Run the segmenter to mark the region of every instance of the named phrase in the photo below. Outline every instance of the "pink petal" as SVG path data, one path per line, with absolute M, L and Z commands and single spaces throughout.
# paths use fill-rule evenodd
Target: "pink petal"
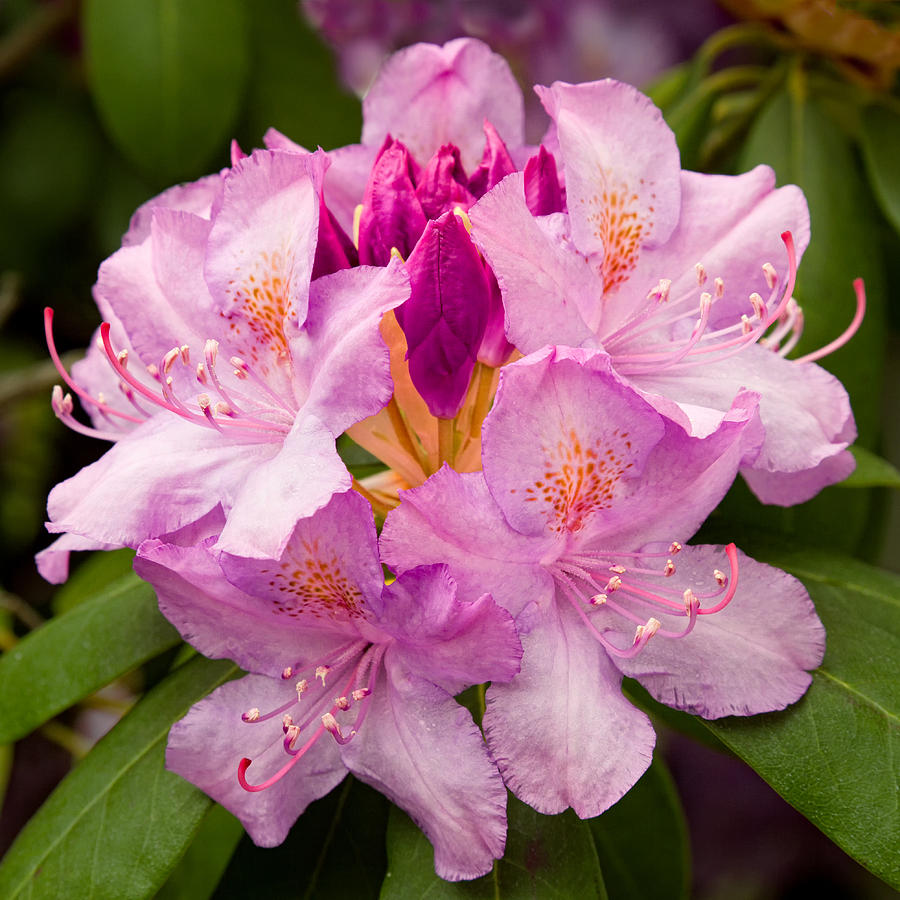
M 479 164 L 485 144 L 483 121 L 488 119 L 508 146 L 520 147 L 523 142 L 524 116 L 521 92 L 505 60 L 480 41 L 462 37 L 442 45 L 417 44 L 396 53 L 386 61 L 363 103 L 364 122 L 362 140 L 364 144 L 379 146 L 388 134 L 403 142 L 422 165 L 444 144 L 452 143 L 459 147 L 465 170 L 471 172 Z

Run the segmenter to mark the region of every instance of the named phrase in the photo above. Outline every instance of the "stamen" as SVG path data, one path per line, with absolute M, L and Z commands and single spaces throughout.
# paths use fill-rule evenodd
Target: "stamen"
M 836 339 L 818 350 L 791 361 L 797 363 L 815 361 L 833 352 L 846 344 L 853 336 L 859 328 L 865 315 L 866 307 L 866 299 L 864 283 L 860 277 L 852 281 L 856 297 L 856 311 L 848 328 Z
M 668 559 L 663 570 L 664 577 L 671 577 L 676 571 L 676 567 L 672 559 Z
M 320 727 L 307 742 L 281 769 L 268 779 L 259 785 L 253 785 L 247 782 L 245 775 L 247 769 L 252 763 L 251 758 L 243 758 L 240 762 L 238 768 L 238 781 L 242 788 L 249 792 L 256 792 L 264 790 L 276 783 L 289 772 L 292 767 L 303 757 L 306 752 L 321 736 L 324 732 L 324 725 Z
M 454 215 L 460 219 L 469 235 L 472 235 L 472 224 L 468 215 L 458 204 L 453 210 Z
M 358 702 L 369 696 L 372 692 L 367 688 L 361 688 L 353 691 L 351 695 L 354 701 Z
M 326 665 L 321 665 L 316 667 L 315 673 L 315 677 L 321 680 L 323 687 L 325 686 L 325 680 L 327 675 L 330 670 L 330 667 Z
M 599 606 L 605 605 L 608 601 L 608 596 L 603 593 L 599 593 L 589 598 L 590 605 Z
M 285 713 L 282 720 L 282 729 L 286 732 L 288 728 L 294 724 L 293 717 L 289 713 Z
M 363 204 L 359 204 L 354 208 L 352 228 L 352 235 L 353 243 L 357 250 L 359 249 L 359 240 L 361 216 L 363 211 Z
M 307 679 L 302 679 L 296 683 L 295 688 L 297 694 L 298 700 L 302 698 L 302 694 L 306 692 L 308 688 L 308 683 Z
M 668 302 L 672 283 L 671 279 L 659 279 L 658 285 L 648 292 L 646 299 L 649 301 L 655 301 L 658 303 L 664 303 Z
M 767 262 L 763 264 L 762 268 L 767 285 L 769 290 L 773 290 L 777 282 L 777 274 L 775 268 L 769 263 Z
M 716 300 L 721 299 L 724 295 L 724 280 L 720 277 L 716 277 L 714 281 L 714 296 Z
M 695 268 L 697 279 L 697 284 L 700 286 L 704 285 L 707 280 L 707 275 L 704 266 L 699 262 L 695 264 Z
M 682 544 L 674 540 L 670 545 L 668 551 L 669 555 L 674 555 L 678 553 L 682 550 Z
M 247 712 L 241 715 L 244 722 L 255 722 L 259 721 L 260 717 L 260 712 L 259 708 L 254 707 Z
M 337 708 L 343 711 L 349 710 L 351 704 L 349 699 L 345 695 L 340 697 L 334 698 L 333 703 Z
M 729 561 L 730 567 L 730 576 L 728 579 L 728 589 L 725 595 L 719 603 L 708 609 L 700 609 L 698 615 L 710 615 L 718 612 L 729 604 L 733 598 L 737 588 L 738 582 L 738 567 L 737 550 L 735 544 L 731 543 L 724 548 Z
M 283 680 L 287 680 L 291 678 L 293 674 L 293 667 L 289 666 L 283 669 L 281 676 Z

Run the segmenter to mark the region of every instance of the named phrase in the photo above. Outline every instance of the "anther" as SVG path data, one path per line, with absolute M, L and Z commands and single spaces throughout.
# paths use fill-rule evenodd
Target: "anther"
M 724 282 L 721 277 L 717 277 L 714 281 L 714 293 L 715 299 L 721 299 L 724 295 Z
M 590 604 L 594 606 L 601 606 L 607 603 L 608 599 L 607 595 L 604 593 L 599 593 L 589 598 Z
M 349 709 L 351 705 L 350 700 L 345 696 L 334 698 L 333 704 L 339 709 L 345 711 Z
M 676 567 L 672 559 L 667 559 L 666 563 L 663 570 L 663 574 L 665 577 L 669 577 L 676 573 Z
M 260 716 L 260 710 L 254 707 L 242 715 L 242 720 L 245 722 L 254 722 L 259 720 Z
M 617 591 L 621 587 L 622 581 L 618 575 L 615 575 L 610 579 L 605 588 L 605 593 L 611 593 Z
M 367 688 L 360 688 L 352 691 L 351 695 L 353 699 L 358 702 L 370 695 L 371 691 Z
M 620 575 L 626 573 L 626 568 L 620 564 L 616 564 L 609 567 L 609 571 Z
M 331 713 L 325 713 L 321 719 L 323 727 L 330 732 L 339 744 L 345 744 L 354 736 L 356 732 L 352 730 L 345 738 L 339 725 L 334 717 Z
M 292 716 L 288 713 L 285 713 L 282 719 L 282 724 L 283 730 L 286 734 L 288 728 L 294 725 Z
M 658 284 L 648 292 L 646 299 L 651 301 L 655 300 L 659 303 L 663 303 L 667 302 L 669 298 L 672 281 L 664 278 L 659 280 Z
M 176 347 L 168 351 L 163 358 L 163 372 L 167 375 L 169 375 L 176 359 L 178 359 L 180 355 L 180 348 Z
M 699 262 L 695 265 L 695 269 L 697 277 L 697 281 L 698 285 L 703 285 L 707 280 L 707 275 L 704 266 Z
M 761 296 L 758 293 L 754 292 L 749 295 L 749 301 L 753 309 L 755 317 L 759 320 L 762 321 L 767 314 L 767 308 Z
M 635 631 L 634 644 L 645 643 L 660 629 L 661 623 L 656 618 L 652 617 L 643 625 L 638 625 Z
M 293 749 L 296 742 L 300 735 L 301 730 L 298 726 L 291 724 L 286 728 L 285 733 L 284 745 L 285 749 Z
M 301 699 L 303 693 L 305 693 L 308 688 L 308 682 L 306 679 L 302 679 L 296 683 L 295 687 L 298 699 Z
M 674 540 L 670 545 L 668 552 L 670 555 L 674 555 L 678 553 L 682 550 L 682 544 Z
M 727 582 L 727 578 L 723 572 L 717 569 L 713 572 L 716 582 L 719 587 L 724 587 Z
M 214 368 L 217 358 L 217 353 L 219 345 L 217 341 L 213 339 L 208 339 L 205 344 L 204 349 L 204 355 L 209 368 Z
M 148 375 L 155 380 L 160 381 L 159 371 L 158 367 L 154 364 L 150 364 L 145 367 Z
M 190 350 L 188 345 L 182 345 L 179 349 L 180 354 L 182 361 L 184 365 L 190 365 Z
M 315 674 L 315 678 L 321 679 L 323 687 L 325 686 L 325 680 L 327 675 L 330 670 L 330 667 L 325 665 L 321 665 L 316 667 Z
M 767 285 L 770 290 L 774 289 L 777 282 L 777 274 L 773 265 L 767 262 L 762 265 L 762 269 L 766 280 Z
M 205 367 L 203 363 L 198 363 L 196 369 L 196 376 L 198 381 L 205 386 L 208 382 Z
M 683 598 L 686 610 L 686 611 L 690 612 L 691 608 L 698 603 L 696 596 L 690 588 L 687 588 L 683 593 Z
M 701 315 L 701 317 L 707 315 L 712 305 L 712 295 L 707 292 L 702 292 L 700 298 L 699 308 Z
M 753 329 L 753 327 L 748 317 L 744 313 L 741 316 L 741 324 L 742 334 L 745 335 L 750 334 Z
M 283 680 L 287 680 L 291 678 L 293 674 L 293 670 L 291 666 L 288 666 L 283 669 L 281 676 Z
M 117 355 L 117 359 L 119 363 L 123 368 L 127 368 L 129 354 L 127 348 L 119 351 Z
M 214 408 L 216 415 L 231 417 L 235 415 L 234 411 L 228 404 L 223 401 L 217 401 Z

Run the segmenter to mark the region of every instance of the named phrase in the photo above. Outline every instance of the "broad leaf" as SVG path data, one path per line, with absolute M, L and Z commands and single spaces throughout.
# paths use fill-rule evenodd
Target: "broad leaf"
M 361 131 L 361 107 L 358 99 L 338 84 L 334 55 L 303 20 L 295 0 L 267 0 L 253 5 L 249 25 L 252 60 L 252 72 L 248 87 L 244 118 L 240 130 L 241 139 L 249 146 L 259 146 L 263 133 L 273 126 L 295 141 L 312 149 L 318 146 L 329 149 L 357 142 Z
M 839 486 L 856 488 L 875 487 L 883 487 L 900 488 L 900 472 L 889 462 L 864 448 L 853 446 L 851 450 L 856 460 L 856 470 Z
M 223 163 L 232 128 L 241 104 L 248 70 L 247 7 L 241 0 L 87 0 L 82 19 L 91 91 L 105 126 L 124 154 L 160 183 L 194 177 L 207 167 L 218 150 Z
M 349 775 L 343 782 L 328 795 L 310 805 L 293 827 L 284 843 L 274 848 L 258 848 L 247 835 L 242 839 L 214 895 L 215 900 L 243 900 L 250 897 L 276 897 L 282 900 L 313 900 L 319 898 L 348 896 L 356 900 L 377 899 L 386 866 L 384 842 L 388 803 L 382 795 Z
M 231 857 L 244 832 L 240 822 L 230 813 L 219 805 L 214 803 L 204 817 L 196 836 L 162 888 L 156 895 L 155 900 L 207 900 L 212 896 L 224 873 Z
M 869 177 L 882 209 L 896 231 L 900 235 L 900 171 L 897 164 L 897 151 L 900 146 L 900 116 L 892 110 L 876 105 L 866 110 L 862 118 L 860 138 Z
M 613 900 L 687 900 L 690 882 L 690 854 L 686 821 L 674 783 L 664 763 L 656 756 L 648 771 L 620 801 L 603 814 L 589 821 L 607 890 Z
M 122 675 L 179 642 L 179 635 L 160 614 L 152 588 L 132 574 L 119 579 L 98 595 L 35 630 L 0 658 L 0 743 L 16 740 L 58 713 Z
M 168 875 L 193 836 L 212 801 L 187 781 L 164 770 L 164 749 L 170 724 L 185 714 L 189 707 L 238 671 L 233 663 L 196 657 L 151 691 L 91 752 L 59 786 L 22 831 L 0 865 L 0 895 L 7 900 L 18 898 L 84 898 L 107 897 L 126 900 L 151 896 Z
M 470 882 L 446 882 L 434 873 L 434 858 L 432 846 L 415 824 L 397 808 L 392 808 L 388 828 L 388 870 L 379 900 L 404 900 L 411 897 L 444 900 L 467 898 L 474 900 L 516 900 L 539 897 L 543 900 L 607 900 L 607 893 L 588 821 L 579 820 L 571 810 L 556 816 L 543 816 L 510 795 L 508 805 L 509 825 L 505 857 L 496 863 L 492 873 Z
M 767 560 L 799 576 L 807 586 L 829 635 L 825 663 L 814 672 L 813 683 L 806 696 L 787 711 L 746 718 L 728 718 L 706 723 L 711 730 L 788 801 L 849 854 L 895 888 L 900 888 L 900 814 L 897 803 L 900 757 L 900 577 L 834 554 L 806 550 L 800 553 L 766 555 Z
M 134 550 L 127 548 L 117 550 L 94 552 L 78 567 L 63 585 L 58 589 L 53 598 L 53 611 L 57 616 L 72 609 L 89 599 L 96 596 L 113 582 L 131 572 Z

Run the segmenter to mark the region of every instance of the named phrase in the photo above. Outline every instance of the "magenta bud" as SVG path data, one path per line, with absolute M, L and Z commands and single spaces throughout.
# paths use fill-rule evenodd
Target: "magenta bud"
M 526 204 L 533 215 L 538 216 L 564 211 L 565 205 L 563 191 L 560 186 L 555 159 L 542 145 L 537 153 L 527 161 L 524 171 L 524 184 Z

